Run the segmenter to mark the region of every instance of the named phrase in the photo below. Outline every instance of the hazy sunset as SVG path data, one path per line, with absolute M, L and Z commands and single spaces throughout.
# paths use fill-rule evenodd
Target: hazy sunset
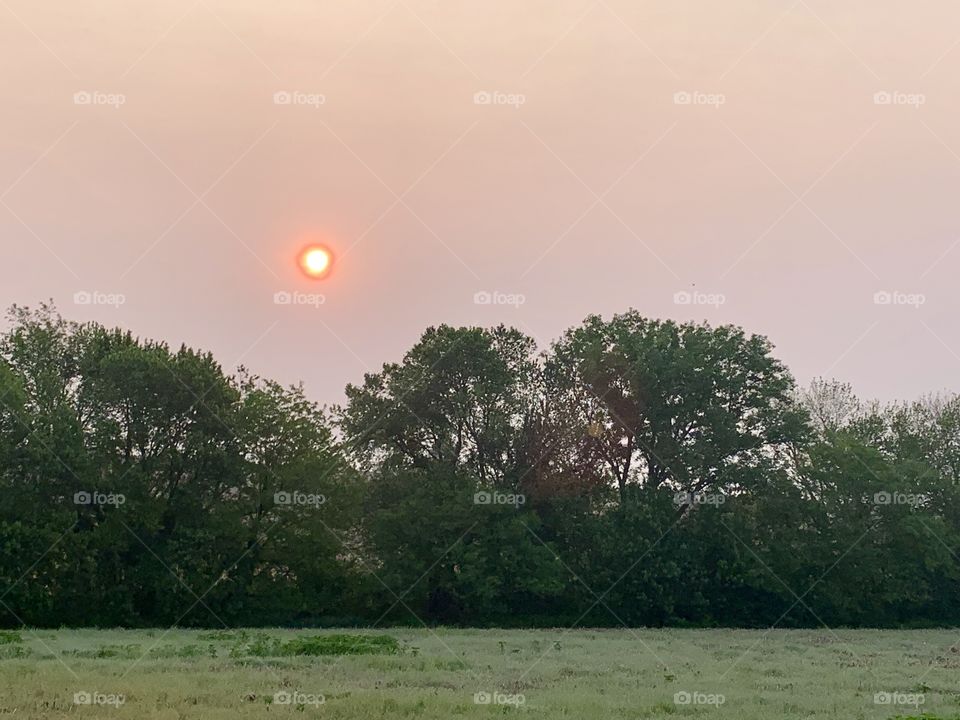
M 281 3 L 44 4 L 6 0 L 0 29 L 0 53 L 8 70 L 1 127 L 4 139 L 1 230 L 5 238 L 0 302 L 28 304 L 52 297 L 67 316 L 124 325 L 142 335 L 198 345 L 286 382 L 305 380 L 311 398 L 339 402 L 344 384 L 385 360 L 396 360 L 427 324 L 513 324 L 546 344 L 588 314 L 635 308 L 650 316 L 737 324 L 769 336 L 802 383 L 823 374 L 849 381 L 865 396 L 893 399 L 946 389 L 960 366 L 960 330 L 953 320 L 957 233 L 952 188 L 960 177 L 960 139 L 955 122 L 960 9 L 950 3 L 724 3 L 533 2 L 496 4 L 417 2 Z M 302 236 L 320 234 L 338 255 L 338 269 L 319 290 L 294 270 Z M 276 291 L 322 292 L 323 306 L 276 306 Z M 924 295 L 923 305 L 875 305 L 876 292 Z M 75 304 L 77 292 L 124 296 L 121 307 Z M 523 303 L 475 305 L 477 291 L 522 296 Z M 695 293 L 688 304 L 674 302 L 678 292 Z
M 952 718 L 960 605 L 960 333 L 957 270 L 960 265 L 960 3 L 808 0 L 524 0 L 500 3 L 453 0 L 171 0 L 167 2 L 0 0 L 0 238 L 0 485 L 0 711 L 23 717 L 95 717 L 256 717 L 274 703 L 344 717 L 472 717 L 510 711 L 589 718 L 678 717 L 709 704 L 719 718 Z

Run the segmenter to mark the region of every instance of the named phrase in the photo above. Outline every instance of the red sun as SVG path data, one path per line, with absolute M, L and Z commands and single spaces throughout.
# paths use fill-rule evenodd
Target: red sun
M 330 249 L 323 245 L 311 245 L 304 248 L 301 252 L 298 258 L 298 263 L 304 274 L 313 279 L 322 279 L 328 275 L 333 265 L 333 255 Z

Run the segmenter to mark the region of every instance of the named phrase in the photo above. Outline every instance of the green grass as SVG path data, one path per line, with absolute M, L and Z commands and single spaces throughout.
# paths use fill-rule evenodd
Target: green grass
M 297 637 L 287 640 L 261 633 L 249 642 L 241 640 L 231 649 L 230 654 L 234 658 L 254 657 L 325 656 L 376 654 L 395 654 L 401 651 L 401 646 L 395 638 L 386 635 L 354 634 L 334 634 Z
M 0 641 L 0 715 L 27 718 L 208 719 L 321 716 L 341 720 L 380 718 L 474 719 L 509 716 L 544 719 L 734 718 L 746 720 L 789 718 L 930 718 L 960 719 L 960 632 L 941 630 L 892 631 L 598 630 L 434 630 L 389 629 L 372 631 L 240 630 L 222 631 L 22 630 Z M 105 704 L 74 704 L 76 693 L 89 693 Z M 892 700 L 889 704 L 874 703 L 877 692 Z

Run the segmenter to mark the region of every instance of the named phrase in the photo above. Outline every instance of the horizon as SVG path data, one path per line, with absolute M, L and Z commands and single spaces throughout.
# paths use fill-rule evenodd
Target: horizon
M 303 381 L 311 398 L 327 405 L 341 401 L 343 386 L 410 348 L 425 327 L 441 324 L 517 327 L 544 346 L 592 312 L 606 316 L 633 307 L 648 317 L 735 325 L 768 338 L 801 387 L 820 375 L 851 383 L 860 395 L 889 402 L 956 390 L 960 329 L 953 321 L 958 234 L 950 189 L 960 176 L 960 135 L 951 120 L 959 106 L 950 71 L 960 58 L 956 33 L 960 9 L 941 0 L 907 8 L 835 6 L 811 0 L 775 7 L 744 1 L 718 9 L 682 3 L 642 9 L 622 0 L 504 5 L 491 14 L 469 5 L 380 0 L 320 9 L 298 1 L 267 9 L 256 3 L 179 2 L 136 10 L 114 0 L 92 7 L 47 8 L 16 0 L 1 7 L 0 55 L 20 71 L 5 91 L 0 219 L 7 259 L 0 271 L 0 305 L 34 305 L 51 296 L 66 318 L 122 325 L 146 337 L 208 349 L 230 369 L 241 363 L 285 384 Z M 329 278 L 311 281 L 296 270 L 296 254 L 306 242 L 327 243 L 336 260 Z M 124 296 L 123 306 L 76 303 L 76 293 Z M 313 294 L 304 304 L 276 304 L 276 293 Z
M 135 328 L 103 323 L 98 320 L 79 321 L 65 314 L 61 308 L 49 300 L 33 305 L 16 305 L 22 309 L 37 310 L 46 304 L 68 322 L 97 323 L 108 329 L 116 329 L 129 334 L 141 343 L 161 343 L 172 349 L 184 346 L 199 353 L 210 353 L 228 376 L 235 377 L 242 369 L 265 380 L 280 381 L 242 362 L 230 367 L 208 347 L 191 345 L 182 341 L 150 337 L 138 332 Z M 784 366 L 794 379 L 797 391 L 803 392 L 811 389 L 814 382 L 820 380 L 841 382 L 849 385 L 860 402 L 866 407 L 876 403 L 885 406 L 907 404 L 932 398 L 948 398 L 958 395 L 957 391 L 947 388 L 931 391 L 909 398 L 882 398 L 862 396 L 855 385 L 833 376 L 814 376 L 806 383 L 799 382 L 788 365 L 784 361 Z M 445 325 L 439 324 L 425 327 L 397 356 L 386 357 L 376 365 L 360 371 L 356 377 L 344 381 L 343 391 L 348 385 L 362 385 L 364 374 L 380 372 L 388 364 L 400 363 L 427 330 Z M 543 345 L 538 338 L 532 338 L 535 343 L 535 355 L 538 361 L 549 356 L 554 343 L 561 337 L 562 333 L 556 337 L 547 339 Z M 342 390 L 340 399 L 329 401 L 307 396 L 323 409 L 336 409 L 347 398 Z M 677 321 L 672 318 L 647 318 L 660 322 L 676 321 L 679 325 L 690 323 L 716 328 L 722 325 L 696 320 Z M 285 387 L 305 387 L 305 381 L 296 379 L 289 382 L 281 382 Z M 493 329 L 493 325 L 446 325 L 451 327 Z M 771 341 L 773 357 L 783 362 L 777 354 L 776 344 Z M 503 322 L 503 326 L 524 332 L 521 328 Z M 744 329 L 731 322 L 723 325 Z M 754 335 L 764 336 L 744 330 L 747 337 Z M 636 311 L 636 308 L 625 308 L 622 312 Z M 6 330 L 14 324 L 5 321 Z M 609 320 L 613 316 L 604 316 L 603 320 Z M 569 329 L 579 327 L 579 323 Z

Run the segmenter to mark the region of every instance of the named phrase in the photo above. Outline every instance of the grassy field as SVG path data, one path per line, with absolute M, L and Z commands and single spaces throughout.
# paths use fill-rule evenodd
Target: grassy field
M 26 630 L 0 634 L 0 715 L 19 718 L 94 717 L 151 719 L 321 716 L 329 718 L 478 718 L 507 715 L 547 718 L 820 718 L 960 717 L 960 633 L 946 630 L 899 631 L 593 630 L 434 630 L 389 629 L 373 631 Z

